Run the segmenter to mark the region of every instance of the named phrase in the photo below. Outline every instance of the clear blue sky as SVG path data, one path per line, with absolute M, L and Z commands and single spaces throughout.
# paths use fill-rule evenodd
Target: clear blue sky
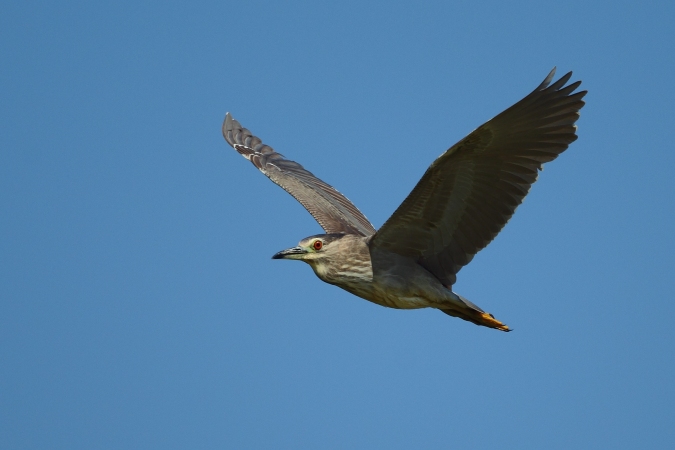
M 4 449 L 235 448 L 667 448 L 675 438 L 675 277 L 674 273 L 675 171 L 675 39 L 673 2 L 332 2 L 62 2 L 6 2 L 0 19 L 0 447 Z M 302 207 L 230 149 L 219 130 L 226 110 L 279 151 L 343 191 L 378 228 L 405 197 L 434 158 L 466 134 L 531 91 L 555 65 L 560 75 L 571 69 L 589 92 L 578 126 L 578 142 L 545 169 L 522 206 L 497 239 L 459 274 L 456 290 L 516 329 L 508 334 L 472 325 L 433 310 L 401 311 L 379 307 L 319 281 L 305 264 L 270 260 L 272 254 L 322 230 Z

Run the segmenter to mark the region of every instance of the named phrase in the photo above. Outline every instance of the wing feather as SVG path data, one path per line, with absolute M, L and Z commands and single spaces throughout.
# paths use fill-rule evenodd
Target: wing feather
M 555 72 L 554 68 L 542 83 L 529 95 L 475 130 L 448 150 L 433 163 L 410 194 L 370 241 L 370 245 L 413 258 L 448 286 L 454 284 L 457 272 L 494 238 L 508 221 L 535 181 L 543 164 L 553 160 L 577 139 L 575 123 L 584 104 L 582 100 L 587 91 L 573 93 L 580 85 L 580 80 L 565 86 L 573 74 L 569 72 L 551 85 Z
M 364 215 L 343 195 L 335 189 L 306 170 L 299 163 L 286 159 L 267 145 L 263 144 L 261 139 L 252 135 L 250 131 L 242 126 L 227 113 L 222 129 L 225 140 L 236 150 L 275 183 L 284 189 L 303 205 L 327 233 L 358 234 L 364 236 L 369 236 L 375 233 L 375 229 Z

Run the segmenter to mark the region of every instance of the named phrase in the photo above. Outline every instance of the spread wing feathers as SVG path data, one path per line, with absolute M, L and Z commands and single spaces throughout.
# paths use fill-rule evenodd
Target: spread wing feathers
M 375 229 L 368 220 L 346 197 L 329 185 L 313 175 L 299 164 L 285 158 L 252 134 L 249 130 L 243 127 L 227 113 L 222 129 L 225 140 L 236 150 L 275 183 L 284 189 L 303 205 L 327 233 L 334 233 L 357 234 L 364 236 L 369 236 L 375 233 Z
M 541 85 L 523 99 L 475 130 L 435 160 L 410 194 L 371 240 L 371 246 L 388 250 L 415 259 L 447 286 L 454 284 L 457 272 L 494 238 L 508 221 L 535 181 L 542 164 L 553 160 L 577 139 L 575 123 L 584 104 L 582 100 L 587 91 L 571 94 L 580 85 L 580 81 L 564 86 L 572 76 L 571 71 L 549 87 L 555 72 L 555 67 Z

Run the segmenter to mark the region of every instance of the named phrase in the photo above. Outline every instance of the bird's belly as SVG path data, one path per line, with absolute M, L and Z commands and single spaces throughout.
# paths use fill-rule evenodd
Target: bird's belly
M 416 309 L 429 307 L 430 303 L 427 299 L 416 296 L 402 296 L 382 295 L 378 295 L 371 300 L 373 302 L 383 306 L 399 309 Z
M 380 289 L 372 284 L 360 286 L 352 285 L 347 286 L 343 285 L 338 286 L 357 296 L 382 306 L 399 309 L 417 309 L 431 306 L 429 300 L 423 297 L 405 292 L 399 292 L 388 290 Z
M 415 309 L 429 307 L 430 303 L 427 298 L 408 292 L 398 292 L 390 289 L 386 290 L 382 290 L 375 288 L 373 298 L 371 301 L 384 306 L 400 309 Z
M 446 288 L 431 274 L 411 259 L 387 252 L 379 251 L 373 254 L 373 280 L 371 284 L 371 294 L 369 300 L 380 305 L 402 309 L 413 309 L 429 307 L 437 307 L 447 302 L 452 292 Z
M 427 271 L 412 260 L 390 253 L 378 252 L 374 264 L 336 266 L 318 265 L 313 266 L 316 275 L 325 282 L 335 285 L 357 296 L 382 306 L 399 309 L 415 309 L 429 307 L 436 307 L 446 302 L 451 292 L 442 286 L 440 282 Z

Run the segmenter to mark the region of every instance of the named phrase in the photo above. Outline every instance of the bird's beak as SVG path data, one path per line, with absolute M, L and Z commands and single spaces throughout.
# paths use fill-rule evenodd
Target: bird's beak
M 301 247 L 297 246 L 297 247 L 290 248 L 279 252 L 273 255 L 271 259 L 302 259 L 302 256 L 309 252 Z

